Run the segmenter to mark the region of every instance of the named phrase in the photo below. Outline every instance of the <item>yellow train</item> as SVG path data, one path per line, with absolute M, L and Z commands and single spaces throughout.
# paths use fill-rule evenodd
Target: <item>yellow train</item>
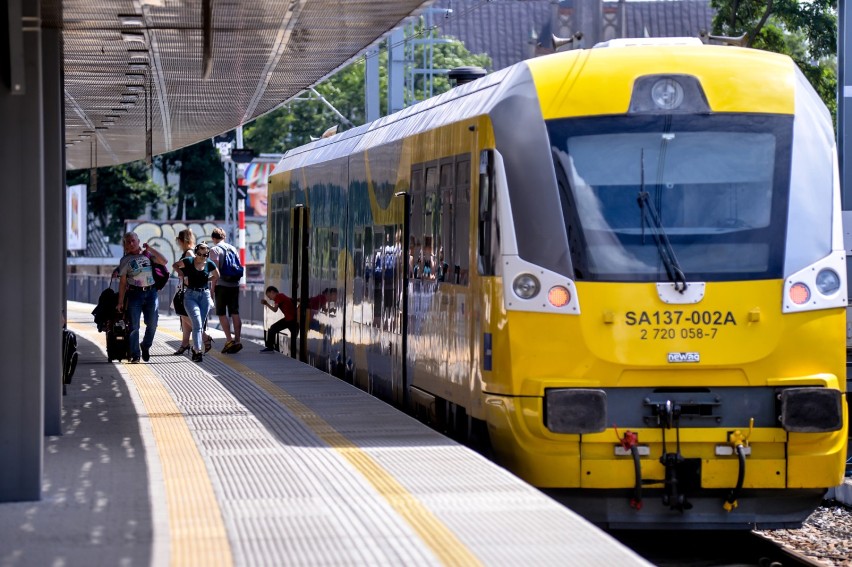
M 303 299 L 334 288 L 338 295 L 303 302 L 303 333 L 291 342 L 300 357 L 463 438 L 486 431 L 496 459 L 517 475 L 565 501 L 592 520 L 610 527 L 787 527 L 799 525 L 819 503 L 825 489 L 841 482 L 846 452 L 845 314 L 847 290 L 835 143 L 830 114 L 793 62 L 783 55 L 685 40 L 615 41 L 593 48 L 526 60 L 374 122 L 287 152 L 270 179 L 267 283 Z

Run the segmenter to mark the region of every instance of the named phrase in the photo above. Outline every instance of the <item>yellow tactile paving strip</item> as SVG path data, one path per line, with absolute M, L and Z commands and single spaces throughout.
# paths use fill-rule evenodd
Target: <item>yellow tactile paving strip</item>
M 232 554 L 221 512 L 205 463 L 188 427 L 184 416 L 156 374 L 143 364 L 128 364 L 126 367 L 137 388 L 148 412 L 162 465 L 169 514 L 171 561 L 172 566 L 229 566 L 233 564 Z
M 233 565 L 233 557 L 219 505 L 206 466 L 182 413 L 158 376 L 144 364 L 124 364 L 126 369 L 144 403 L 155 439 L 162 469 L 169 517 L 170 565 L 177 567 L 192 566 L 220 566 L 225 567 Z M 86 334 L 88 339 L 97 342 L 88 332 L 88 327 L 72 325 L 75 332 Z
M 358 470 L 399 515 L 405 520 L 443 564 L 467 566 L 482 565 L 477 557 L 457 538 L 455 534 L 366 452 L 356 445 L 298 400 L 257 372 L 229 357 L 222 356 L 217 353 L 216 358 L 232 368 L 264 390 L 304 423 L 318 436 Z
M 233 564 L 233 557 L 220 509 L 206 466 L 182 413 L 158 376 L 144 364 L 125 364 L 125 368 L 134 382 L 150 418 L 163 470 L 170 526 L 171 566 L 211 565 L 229 566 Z M 472 566 L 481 565 L 479 559 L 457 538 L 455 534 L 389 473 L 368 454 L 294 397 L 259 373 L 229 357 L 211 351 L 211 355 L 257 385 L 304 423 L 313 432 L 362 474 L 365 478 L 423 541 L 444 565 Z M 181 333 L 161 328 L 157 331 L 180 339 Z M 76 332 L 88 333 L 86 327 L 74 325 Z

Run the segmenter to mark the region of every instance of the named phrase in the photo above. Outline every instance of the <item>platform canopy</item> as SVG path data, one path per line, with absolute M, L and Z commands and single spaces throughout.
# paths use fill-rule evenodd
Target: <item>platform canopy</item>
M 64 45 L 64 82 L 66 163 L 69 169 L 111 165 L 146 158 L 150 131 L 152 155 L 168 152 L 226 132 L 275 108 L 354 59 L 402 21 L 430 2 L 419 0 L 50 0 L 42 3 L 44 26 L 61 28 Z

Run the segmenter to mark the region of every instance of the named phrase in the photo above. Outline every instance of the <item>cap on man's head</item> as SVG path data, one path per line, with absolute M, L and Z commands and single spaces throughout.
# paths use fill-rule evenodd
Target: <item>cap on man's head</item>
M 225 238 L 225 233 L 223 229 L 218 227 L 214 228 L 211 234 L 212 238 L 219 240 L 224 240 Z

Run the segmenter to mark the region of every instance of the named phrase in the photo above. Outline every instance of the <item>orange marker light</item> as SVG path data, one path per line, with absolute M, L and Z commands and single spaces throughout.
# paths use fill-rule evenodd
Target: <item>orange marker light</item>
M 569 290 L 562 286 L 553 286 L 548 293 L 548 299 L 553 306 L 558 307 L 562 307 L 570 303 L 571 297 Z
M 800 305 L 807 303 L 810 298 L 810 289 L 803 283 L 799 282 L 791 286 L 789 293 L 791 299 L 795 304 Z

